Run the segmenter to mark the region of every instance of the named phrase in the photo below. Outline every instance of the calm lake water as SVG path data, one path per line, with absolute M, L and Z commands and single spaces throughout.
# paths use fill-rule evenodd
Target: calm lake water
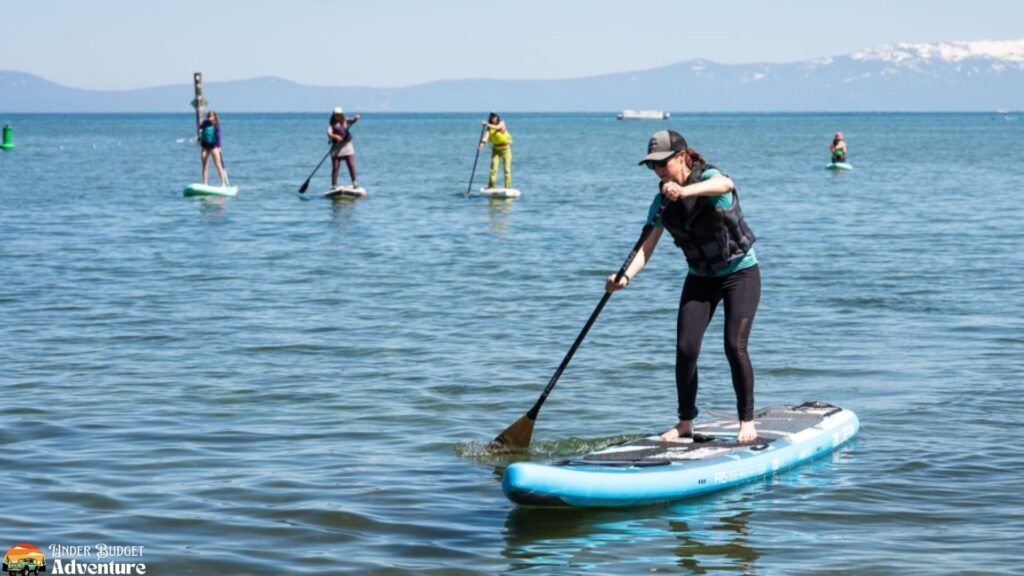
M 184 199 L 181 190 L 199 177 L 192 115 L 9 115 L 17 148 L 0 156 L 0 378 L 4 415 L 0 436 L 1 545 L 142 545 L 149 574 L 617 574 L 665 573 L 806 574 L 1020 574 L 1024 539 L 1024 393 L 1024 192 L 1022 115 L 675 115 L 667 122 L 619 122 L 608 115 L 509 114 L 517 201 L 466 198 L 480 114 L 366 115 L 353 130 L 364 200 L 333 203 L 318 196 L 328 187 L 329 165 L 321 168 L 304 198 L 296 191 L 325 152 L 326 115 L 223 115 L 224 161 L 241 194 L 224 202 Z M 480 448 L 530 408 L 602 295 L 604 277 L 620 266 L 638 235 L 657 184 L 650 171 L 636 166 L 652 132 L 670 126 L 736 181 L 758 242 L 764 288 L 750 346 L 760 407 L 822 399 L 858 412 L 863 428 L 857 441 L 833 456 L 743 487 L 688 501 L 626 510 L 540 510 L 514 507 L 500 492 L 500 471 L 516 457 L 486 455 Z M 546 461 L 591 450 L 626 434 L 659 431 L 674 423 L 673 345 L 676 307 L 685 269 L 680 251 L 666 241 L 631 287 L 613 297 L 541 412 L 528 460 Z M 701 361 L 701 407 L 730 411 L 735 402 L 721 345 L 721 313 L 708 332 Z M 828 173 L 828 144 L 835 129 L 847 135 L 853 172 Z M 486 181 L 486 150 L 472 186 Z

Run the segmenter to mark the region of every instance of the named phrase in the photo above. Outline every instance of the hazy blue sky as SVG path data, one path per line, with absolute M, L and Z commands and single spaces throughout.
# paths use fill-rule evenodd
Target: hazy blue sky
M 425 1 L 395 0 L 0 0 L 0 70 L 27 71 L 68 86 L 99 89 L 132 88 L 189 82 L 193 71 L 202 71 L 208 82 L 272 75 L 311 85 L 401 86 L 441 79 L 478 78 L 529 79 L 574 77 L 651 68 L 693 58 L 704 58 L 724 63 L 793 61 L 846 53 L 887 43 L 1024 38 L 1024 3 L 1019 0 L 773 0 L 634 1 L 590 0 Z

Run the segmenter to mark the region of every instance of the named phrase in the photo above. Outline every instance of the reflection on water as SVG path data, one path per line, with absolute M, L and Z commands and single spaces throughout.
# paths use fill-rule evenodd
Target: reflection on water
M 745 510 L 735 514 L 718 518 L 716 523 L 710 521 L 703 531 L 683 520 L 669 520 L 669 530 L 679 539 L 679 544 L 672 550 L 678 558 L 678 564 L 696 574 L 703 574 L 712 571 L 733 571 L 741 573 L 750 573 L 754 563 L 760 555 L 750 542 L 749 518 L 754 513 L 750 510 Z
M 223 217 L 226 213 L 226 205 L 229 197 L 217 196 L 211 196 L 209 197 L 201 197 L 199 202 L 200 214 L 209 217 Z
M 488 198 L 490 223 L 491 230 L 496 233 L 502 234 L 506 234 L 508 230 L 509 218 L 514 200 L 510 198 L 492 198 Z
M 825 457 L 765 479 L 704 496 L 666 504 L 624 509 L 542 508 L 516 507 L 508 515 L 505 524 L 505 548 L 503 553 L 510 563 L 510 572 L 547 573 L 557 567 L 559 572 L 581 570 L 586 566 L 597 567 L 601 573 L 625 574 L 663 572 L 667 566 L 677 566 L 683 571 L 694 574 L 721 573 L 752 574 L 758 561 L 766 552 L 762 543 L 771 542 L 777 529 L 772 523 L 772 512 L 763 505 L 775 486 L 792 494 L 816 490 L 835 482 L 835 464 L 857 448 L 855 442 Z M 505 466 L 497 466 L 494 474 L 500 475 Z
M 692 573 L 726 572 L 741 574 L 749 574 L 760 555 L 751 542 L 749 519 L 755 513 L 749 507 L 711 504 L 700 498 L 697 503 L 681 507 L 650 507 L 620 510 L 613 509 L 515 508 L 506 520 L 506 546 L 503 553 L 510 563 L 510 571 L 540 573 L 556 568 L 583 571 L 589 566 L 616 573 L 648 573 L 662 571 L 669 565 L 676 565 Z
M 358 203 L 356 198 L 347 196 L 337 196 L 329 199 L 331 207 L 331 219 L 340 225 L 349 223 L 354 214 Z

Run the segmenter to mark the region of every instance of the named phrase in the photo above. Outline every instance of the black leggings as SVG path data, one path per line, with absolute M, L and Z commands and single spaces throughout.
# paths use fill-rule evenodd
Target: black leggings
M 725 351 L 730 365 L 738 415 L 741 421 L 753 420 L 754 398 L 754 375 L 747 351 L 748 341 L 760 297 L 761 285 L 759 267 L 755 265 L 723 277 L 704 277 L 688 274 L 682 292 L 677 327 L 676 381 L 678 397 L 678 416 L 680 420 L 692 420 L 697 416 L 696 399 L 698 384 L 697 361 L 704 335 L 719 302 L 724 300 L 725 318 Z

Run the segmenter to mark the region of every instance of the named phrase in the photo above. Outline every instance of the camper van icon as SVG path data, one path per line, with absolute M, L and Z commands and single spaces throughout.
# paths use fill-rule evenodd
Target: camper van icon
M 3 572 L 11 576 L 26 576 L 30 575 L 35 576 L 42 572 L 46 572 L 46 566 L 45 557 L 41 549 L 32 544 L 26 543 L 18 543 L 9 549 L 3 558 L 2 568 Z

